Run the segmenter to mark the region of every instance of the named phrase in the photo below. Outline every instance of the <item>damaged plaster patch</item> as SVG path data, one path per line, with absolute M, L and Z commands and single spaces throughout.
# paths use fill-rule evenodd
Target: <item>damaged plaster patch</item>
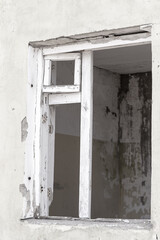
M 28 190 L 27 189 L 25 185 L 26 184 L 20 184 L 19 189 L 19 190 L 22 194 L 22 196 L 26 199 L 26 203 L 25 216 L 26 216 L 30 209 L 31 202 L 30 199 L 30 191 Z
M 28 134 L 27 128 L 28 130 L 28 124 L 26 116 L 21 122 L 21 140 L 23 143 L 26 139 Z

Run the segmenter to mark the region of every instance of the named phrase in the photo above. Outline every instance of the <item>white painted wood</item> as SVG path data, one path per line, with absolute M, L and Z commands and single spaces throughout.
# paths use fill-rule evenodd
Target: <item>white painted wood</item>
M 80 86 L 70 85 L 58 85 L 54 86 L 52 85 L 50 86 L 43 86 L 43 92 L 46 93 L 68 93 L 79 92 L 80 90 Z
M 52 65 L 51 68 L 52 66 L 51 75 L 51 85 L 56 85 L 57 73 L 57 62 L 56 61 L 52 61 Z
M 35 181 L 34 177 L 35 165 L 35 122 L 36 100 L 36 95 L 37 87 L 36 89 L 37 75 L 37 58 L 38 50 L 33 48 L 29 45 L 28 54 L 28 72 L 27 93 L 27 117 L 26 115 L 28 125 L 26 142 L 25 147 L 25 159 L 24 180 L 24 187 L 29 194 L 30 198 L 29 200 L 30 202 L 29 209 L 28 207 L 28 203 L 27 192 L 25 197 L 24 198 L 23 211 L 23 218 L 29 218 L 34 216 L 35 209 L 34 206 L 39 205 L 38 200 L 36 195 L 35 197 L 35 188 L 36 188 L 34 183 Z
M 48 192 L 48 186 L 47 181 L 48 175 L 48 160 L 49 156 L 48 147 L 48 143 L 49 125 L 49 111 L 48 98 L 48 94 L 43 94 L 42 112 L 41 119 L 41 173 L 40 171 L 41 179 L 40 185 L 41 199 L 41 203 L 40 208 L 41 212 L 41 216 L 48 216 L 49 214 Z
M 51 69 L 52 65 L 50 60 L 45 60 L 45 64 L 44 77 L 44 85 L 49 85 L 47 84 L 51 82 Z
M 74 85 L 80 85 L 81 75 L 81 56 L 82 55 L 78 54 L 75 60 L 74 76 Z
M 48 102 L 48 94 L 43 94 L 42 117 L 41 115 L 41 184 L 40 188 L 41 194 L 41 216 L 48 216 L 49 214 L 49 210 L 48 191 L 48 178 L 49 160 L 49 126 L 50 114 Z
M 152 135 L 152 142 L 151 140 L 152 146 L 152 152 L 151 183 L 151 219 L 157 232 L 159 228 L 160 204 L 159 197 L 160 199 L 159 175 L 160 177 L 160 123 L 160 72 L 160 24 L 154 24 L 152 31 L 152 122 L 152 132 L 151 137 Z
M 55 133 L 56 115 L 56 106 L 49 106 L 49 125 L 48 142 L 48 173 L 47 177 L 48 193 L 48 205 L 49 207 L 52 202 L 54 193 L 54 173 L 55 155 Z M 56 83 L 57 70 L 57 66 L 56 62 L 52 63 L 52 77 L 51 82 L 47 83 L 50 84 L 52 84 L 51 83 L 55 85 Z
M 35 129 L 36 127 L 35 138 L 35 178 L 36 193 L 40 202 L 40 207 L 38 215 L 43 216 L 45 215 L 46 208 L 46 204 L 45 191 L 42 192 L 42 188 L 46 190 L 46 185 L 45 176 L 46 174 L 44 170 L 44 158 L 43 160 L 44 151 L 42 139 L 43 134 L 42 121 L 43 108 L 41 107 L 42 103 L 42 89 L 43 83 L 44 69 L 45 69 L 43 56 L 41 50 L 39 50 L 38 59 L 38 68 L 37 87 L 37 93 L 36 112 L 36 122 Z
M 66 54 L 61 54 L 49 55 L 45 56 L 45 64 L 46 62 L 45 67 L 46 65 L 45 70 L 45 74 L 46 76 L 45 78 L 49 77 L 46 73 L 47 72 L 46 69 L 51 68 L 51 60 L 55 62 L 56 61 L 75 61 L 74 74 L 74 85 L 80 85 L 81 71 L 81 54 L 79 53 L 68 53 Z
M 41 194 L 41 203 L 40 207 L 41 212 L 41 216 L 48 216 L 49 214 L 49 207 L 52 201 L 53 197 L 53 190 L 54 168 L 54 153 L 55 147 L 54 149 L 55 143 L 55 107 L 50 107 L 49 104 L 49 94 L 47 93 L 43 93 L 42 98 L 42 104 L 41 125 L 41 176 L 40 190 Z M 47 67 L 45 67 L 45 74 L 43 84 L 47 85 L 48 87 L 51 83 L 51 61 L 45 59 L 45 63 Z M 54 77 L 56 74 L 54 71 L 56 72 L 56 68 L 57 67 L 55 67 L 53 73 Z M 56 83 L 56 77 L 52 80 Z M 42 77 L 43 79 L 43 75 L 42 73 Z
M 43 53 L 46 57 L 52 54 L 58 54 L 58 53 L 79 51 L 86 50 L 99 50 L 115 48 L 122 47 L 139 45 L 144 44 L 152 42 L 151 41 L 150 33 L 142 33 L 140 34 L 132 34 L 127 36 L 123 36 L 108 38 L 96 38 L 92 40 L 92 39 L 87 41 L 85 40 L 81 42 L 78 42 L 70 44 L 56 46 L 53 48 L 43 48 Z
M 47 178 L 48 196 L 48 208 L 52 202 L 54 193 L 54 173 L 55 153 L 55 130 L 56 112 L 56 106 L 50 106 L 49 109 L 49 125 L 48 142 L 48 165 Z
M 65 53 L 63 54 L 53 54 L 46 56 L 45 55 L 45 60 L 60 61 L 68 61 L 77 60 L 75 59 L 80 58 L 80 54 L 78 53 L 67 53 L 67 54 Z
M 80 147 L 80 171 L 79 194 L 79 217 L 82 218 L 90 218 L 91 216 L 91 198 L 92 176 L 91 178 L 92 170 L 92 137 L 93 115 L 93 52 L 91 51 L 85 51 L 82 55 L 82 86 L 81 109 L 81 124 Z
M 30 125 L 30 129 L 28 130 L 29 136 L 28 135 L 29 142 L 27 148 L 27 163 L 28 165 L 30 161 L 31 162 L 30 171 L 33 171 L 33 177 L 32 174 L 27 173 L 28 177 L 28 181 L 32 182 L 33 180 L 33 187 L 30 192 L 30 210 L 34 209 L 33 210 L 33 215 L 37 217 L 40 215 L 41 202 L 40 189 L 40 181 L 41 163 L 40 158 L 41 154 L 40 145 L 41 147 L 40 136 L 40 132 L 41 126 L 40 122 L 41 110 L 41 91 L 43 79 L 43 73 L 44 69 L 43 60 L 42 50 L 40 49 L 33 49 L 29 47 L 29 77 L 28 96 L 28 100 L 27 105 L 28 111 L 27 115 L 28 121 L 28 125 Z M 32 134 L 31 136 L 29 135 Z
M 64 104 L 79 103 L 81 102 L 81 93 L 68 93 L 64 94 L 49 94 L 49 105 L 55 105 Z

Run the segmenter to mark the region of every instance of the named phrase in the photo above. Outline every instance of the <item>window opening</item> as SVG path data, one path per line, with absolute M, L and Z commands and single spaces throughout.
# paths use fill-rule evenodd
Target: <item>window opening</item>
M 43 92 L 54 93 L 63 93 L 78 92 L 80 91 L 80 87 L 81 67 L 81 54 L 79 53 L 71 53 L 69 54 L 62 54 L 52 55 L 45 57 L 45 70 L 44 81 Z M 50 84 L 48 85 L 44 84 L 49 80 L 46 79 L 50 79 Z
M 49 216 L 59 216 L 78 217 L 79 190 L 79 168 L 80 146 L 80 104 L 67 104 L 63 105 L 56 106 L 56 118 L 55 125 L 56 123 L 55 136 L 55 148 L 54 181 L 54 187 L 53 199 L 52 203 L 50 207 Z
M 29 92 L 34 106 L 28 117 L 30 137 L 27 141 L 27 165 L 25 173 L 25 181 L 27 188 L 32 192 L 31 197 L 32 204 L 30 208 L 24 208 L 24 216 L 46 217 L 50 215 L 69 216 L 84 218 L 150 218 L 151 162 L 151 92 L 152 88 L 151 71 L 151 54 L 149 34 L 137 34 L 135 39 L 130 36 L 110 39 L 101 41 L 82 43 L 46 49 L 30 49 L 30 66 L 29 78 L 31 88 Z M 76 147 L 80 154 L 80 159 L 76 160 L 79 165 L 79 172 L 76 176 L 76 192 L 75 197 L 72 190 L 70 196 L 76 199 L 75 207 L 63 213 L 58 200 L 62 198 L 57 193 L 59 185 L 56 175 L 61 169 L 60 161 L 64 161 L 62 155 L 66 154 L 61 149 L 61 144 L 66 141 L 63 148 L 70 149 L 72 144 L 66 148 L 70 137 L 76 137 L 69 126 L 75 127 L 71 118 L 71 110 L 77 105 L 79 109 L 80 125 L 80 149 Z M 65 128 L 71 131 L 71 135 L 66 132 Z M 79 184 L 79 193 L 77 193 L 77 184 Z M 69 74 L 63 69 L 69 69 Z M 54 206 L 54 200 L 59 204 Z M 29 204 L 25 200 L 25 207 Z M 64 119 L 65 125 L 61 124 Z M 33 144 L 34 148 L 29 147 Z M 68 156 L 69 160 L 73 157 Z
M 74 61 L 63 61 L 53 62 L 52 60 L 51 64 L 52 62 L 52 71 L 54 71 L 56 65 L 57 70 L 56 83 L 56 84 L 54 82 L 54 72 L 52 75 L 52 81 L 53 85 L 69 85 L 74 85 L 74 69 L 75 65 Z
M 150 219 L 151 191 L 151 111 L 152 87 L 151 64 L 151 44 L 140 46 L 135 46 L 99 51 L 94 51 L 94 66 L 93 70 L 94 74 L 93 95 L 93 152 L 92 162 L 93 166 L 92 171 L 92 218 L 113 218 L 136 219 Z

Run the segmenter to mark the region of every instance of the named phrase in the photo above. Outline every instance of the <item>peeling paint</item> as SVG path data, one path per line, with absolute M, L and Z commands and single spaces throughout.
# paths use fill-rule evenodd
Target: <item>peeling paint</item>
M 42 123 L 46 123 L 48 118 L 46 111 L 42 116 Z
M 48 198 L 51 203 L 53 199 L 53 193 L 52 188 L 48 188 L 48 192 L 47 195 L 48 193 Z

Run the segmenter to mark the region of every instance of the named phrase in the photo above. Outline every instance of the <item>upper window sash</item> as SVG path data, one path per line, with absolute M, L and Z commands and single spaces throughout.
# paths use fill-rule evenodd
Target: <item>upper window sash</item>
M 80 92 L 81 74 L 81 54 L 79 53 L 68 53 L 66 54 L 54 54 L 46 56 L 44 58 L 45 65 L 44 78 L 43 92 L 46 93 L 71 93 Z M 75 62 L 74 71 L 74 85 L 58 85 L 51 83 L 51 78 L 52 66 L 51 62 L 54 61 L 52 62 L 63 61 L 73 61 Z M 49 81 L 51 84 L 48 85 Z

